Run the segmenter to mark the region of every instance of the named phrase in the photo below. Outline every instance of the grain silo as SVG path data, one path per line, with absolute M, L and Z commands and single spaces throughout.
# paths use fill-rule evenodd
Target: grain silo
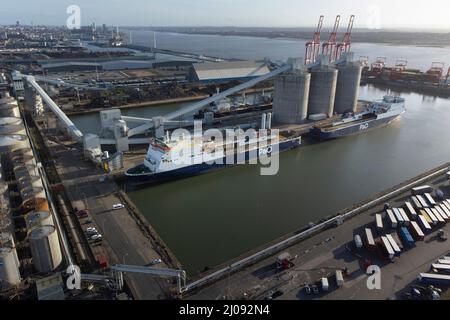
M 4 95 L 0 100 L 0 117 L 20 117 L 20 113 L 17 102 L 15 99 L 9 96 L 9 93 L 5 93 L 2 95 Z
M 346 62 L 336 66 L 339 72 L 338 75 L 334 111 L 339 114 L 343 114 L 346 112 L 356 112 L 358 100 L 360 84 L 362 72 L 362 65 L 358 62 Z
M 308 110 L 308 115 L 326 114 L 329 117 L 333 116 L 335 98 L 338 73 L 338 70 L 328 65 L 320 65 L 311 69 L 311 79 Z
M 54 223 L 52 215 L 49 211 L 41 211 L 39 212 L 34 212 L 28 213 L 25 217 L 26 224 L 29 231 L 37 227 L 49 225 L 47 226 L 54 226 Z
M 21 278 L 19 268 L 16 262 L 15 255 L 15 249 L 5 247 L 0 248 L 0 288 L 5 289 L 21 284 Z
M 14 239 L 12 233 L 8 232 L 3 232 L 1 233 L 0 234 L 0 247 L 4 248 L 8 248 L 12 249 L 12 250 L 16 264 L 19 268 L 20 267 L 20 263 L 18 257 Z
M 25 129 L 20 118 L 12 117 L 4 117 L 0 118 L 0 135 L 19 134 L 26 134 Z
M 55 270 L 62 262 L 62 255 L 58 235 L 55 226 L 42 226 L 32 230 L 29 235 L 29 238 L 33 261 L 33 264 L 38 272 L 47 273 Z
M 28 137 L 26 135 L 22 135 L 12 134 L 14 135 L 10 135 L 0 136 L 0 154 L 2 154 L 11 153 L 12 151 L 21 149 L 25 148 L 29 148 L 30 144 L 29 143 Z
M 23 190 L 22 188 L 20 191 L 20 195 L 22 199 L 22 205 L 26 210 L 31 209 L 36 207 L 36 203 L 37 199 L 42 199 L 42 198 L 46 199 L 46 195 L 44 189 L 40 187 L 34 188 L 31 186 Z
M 273 113 L 274 121 L 278 123 L 294 124 L 304 121 L 307 117 L 311 75 L 308 73 L 299 71 L 279 76 L 275 78 L 274 87 Z

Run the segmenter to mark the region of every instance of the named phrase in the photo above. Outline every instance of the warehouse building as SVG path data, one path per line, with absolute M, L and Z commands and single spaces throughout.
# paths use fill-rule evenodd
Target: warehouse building
M 99 63 L 85 62 L 62 62 L 60 63 L 52 63 L 42 64 L 41 67 L 48 73 L 66 72 L 87 71 L 98 71 L 103 69 L 102 65 L 98 64 Z
M 194 82 L 202 82 L 206 83 L 211 82 L 219 82 L 235 80 L 245 81 L 264 75 L 270 72 L 270 71 L 264 62 L 246 61 L 232 61 L 234 62 L 202 63 L 194 63 L 190 72 L 189 79 Z

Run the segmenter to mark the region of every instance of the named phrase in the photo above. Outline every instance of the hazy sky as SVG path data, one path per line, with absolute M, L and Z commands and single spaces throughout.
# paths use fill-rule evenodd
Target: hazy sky
M 341 14 L 346 22 L 350 14 L 355 14 L 357 18 L 355 28 L 396 28 L 401 27 L 450 29 L 450 21 L 448 17 L 450 10 L 450 0 L 338 0 L 312 0 L 308 1 L 300 0 L 13 0 L 3 0 L 0 9 L 0 24 L 12 24 L 18 20 L 23 24 L 41 24 L 64 25 L 67 18 L 66 9 L 69 5 L 78 5 L 81 9 L 81 21 L 84 26 L 95 21 L 97 24 L 139 26 L 232 26 L 283 27 L 314 26 L 320 14 L 325 14 L 325 26 L 331 25 L 336 15 Z

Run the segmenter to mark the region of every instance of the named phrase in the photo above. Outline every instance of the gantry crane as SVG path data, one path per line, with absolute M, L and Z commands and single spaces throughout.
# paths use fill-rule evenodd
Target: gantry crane
M 332 31 L 327 42 L 323 43 L 322 48 L 322 55 L 325 55 L 329 57 L 329 61 L 330 63 L 336 60 L 337 58 L 337 34 L 340 22 L 340 16 L 339 14 L 336 18 L 333 30 Z
M 352 33 L 355 17 L 354 15 L 351 15 L 347 30 L 343 38 L 342 42 L 337 45 L 336 56 L 336 60 L 337 60 L 341 57 L 343 53 L 349 53 L 351 48 L 352 34 Z
M 323 24 L 324 17 L 322 14 L 319 19 L 319 20 L 316 32 L 314 33 L 313 40 L 306 43 L 305 60 L 305 64 L 307 65 L 315 62 L 316 58 L 319 53 L 320 49 L 320 36 Z

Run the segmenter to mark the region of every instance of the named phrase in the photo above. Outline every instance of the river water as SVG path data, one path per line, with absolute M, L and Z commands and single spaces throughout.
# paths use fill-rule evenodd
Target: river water
M 206 266 L 212 267 L 256 248 L 287 233 L 297 231 L 311 222 L 315 222 L 338 211 L 450 160 L 450 104 L 447 99 L 435 98 L 413 93 L 402 93 L 407 105 L 407 112 L 397 121 L 387 127 L 343 139 L 304 146 L 296 150 L 284 153 L 280 157 L 280 173 L 275 176 L 260 176 L 258 166 L 239 166 L 130 193 L 130 196 L 177 257 L 189 273 L 201 272 Z M 277 40 L 254 38 L 166 35 L 158 34 L 161 47 L 221 56 L 227 55 L 243 58 L 266 56 L 273 54 L 280 58 L 288 56 L 293 47 L 303 48 L 289 40 Z M 450 49 L 433 49 L 437 54 L 424 57 L 429 48 L 380 46 L 368 44 L 358 44 L 355 49 L 373 50 L 373 56 L 402 56 L 408 54 L 408 59 L 412 65 L 425 68 L 428 64 L 445 56 L 450 57 Z M 98 125 L 98 114 L 71 117 L 83 132 L 95 132 Z M 137 116 L 150 116 L 170 112 L 180 106 L 173 105 L 130 110 L 123 112 Z M 360 93 L 360 99 L 372 100 L 381 98 L 386 92 L 370 86 L 363 86 Z M 221 44 L 220 50 L 215 47 L 216 43 Z M 171 42 L 175 36 L 179 40 Z M 200 37 L 202 41 L 192 40 Z

